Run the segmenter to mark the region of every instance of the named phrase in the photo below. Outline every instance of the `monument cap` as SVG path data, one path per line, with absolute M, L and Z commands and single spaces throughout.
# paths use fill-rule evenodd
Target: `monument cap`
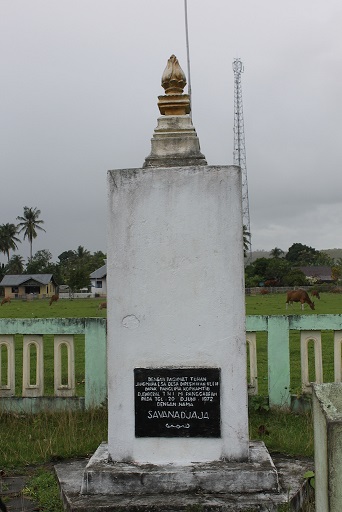
M 198 138 L 190 116 L 190 98 L 188 94 L 184 94 L 183 90 L 186 84 L 186 77 L 175 55 L 171 55 L 162 76 L 161 84 L 166 94 L 158 97 L 158 106 L 161 116 L 158 120 L 158 125 L 155 129 L 151 143 L 151 153 L 145 160 L 143 167 L 178 167 L 203 165 L 207 165 L 205 157 L 201 152 Z

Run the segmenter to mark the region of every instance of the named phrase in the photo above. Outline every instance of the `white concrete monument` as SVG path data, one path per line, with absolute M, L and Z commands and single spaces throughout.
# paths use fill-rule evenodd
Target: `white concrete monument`
M 185 77 L 175 56 L 171 56 L 161 79 L 166 95 L 159 97 L 160 118 L 152 140 L 152 150 L 142 168 L 108 171 L 108 243 L 107 266 L 108 296 L 108 445 L 102 445 L 89 464 L 83 488 L 84 492 L 96 492 L 102 484 L 104 491 L 121 492 L 124 485 L 130 491 L 136 490 L 136 482 L 127 475 L 136 473 L 137 465 L 154 464 L 154 471 L 144 472 L 144 492 L 162 492 L 179 490 L 182 483 L 186 490 L 215 484 L 227 490 L 227 466 L 213 472 L 210 480 L 202 465 L 196 471 L 196 464 L 229 461 L 249 462 L 260 456 L 249 446 L 247 396 L 241 175 L 237 166 L 208 166 L 200 150 L 199 142 L 189 114 L 189 97 L 183 93 Z M 116 469 L 115 479 L 111 470 L 102 472 L 99 479 L 98 462 L 104 459 L 113 463 Z M 267 483 L 268 489 L 277 487 L 276 473 L 273 466 L 265 471 L 275 475 Z M 238 485 L 235 476 L 230 485 Z M 165 478 L 165 464 L 169 476 Z
M 159 97 L 160 117 L 152 139 L 152 149 L 142 168 L 108 171 L 108 241 L 107 268 L 108 290 L 107 301 L 108 335 L 108 443 L 102 443 L 85 468 L 75 465 L 71 469 L 64 466 L 57 471 L 69 510 L 158 511 L 180 510 L 210 504 L 210 510 L 275 510 L 269 504 L 288 500 L 288 483 L 280 496 L 277 470 L 262 442 L 249 442 L 248 431 L 241 177 L 240 167 L 232 166 L 208 166 L 200 148 L 198 139 L 189 114 L 189 97 L 183 93 L 185 77 L 175 56 L 171 56 L 162 79 L 166 95 Z M 81 490 L 75 480 L 81 476 Z
M 160 117 L 152 142 L 152 151 L 142 169 L 115 170 L 108 173 L 108 255 L 107 268 L 108 290 L 108 353 L 109 383 L 108 396 L 109 418 L 108 450 L 111 460 L 159 464 L 164 463 L 187 464 L 194 462 L 221 460 L 248 460 L 247 380 L 246 373 L 244 282 L 240 169 L 234 166 L 207 166 L 189 115 L 189 97 L 183 93 L 185 78 L 176 58 L 172 56 L 161 80 L 167 94 L 159 98 L 159 107 L 164 116 Z

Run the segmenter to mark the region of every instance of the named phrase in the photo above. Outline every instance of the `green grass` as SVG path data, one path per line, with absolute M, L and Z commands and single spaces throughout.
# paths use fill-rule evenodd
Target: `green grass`
M 38 468 L 31 477 L 26 487 L 23 491 L 25 495 L 30 497 L 35 503 L 39 503 L 40 507 L 40 510 L 45 510 L 51 512 L 64 512 L 64 508 L 60 496 L 60 494 L 56 479 L 52 472 L 44 468 Z
M 264 441 L 270 452 L 279 452 L 291 456 L 298 456 L 313 457 L 314 452 L 313 437 L 313 422 L 311 412 L 300 414 L 274 409 L 267 411 L 255 411 L 250 401 L 249 414 L 249 430 L 250 438 L 256 440 L 256 439 Z
M 61 512 L 60 501 L 56 496 L 57 488 L 54 477 L 49 469 L 40 466 L 45 464 L 50 465 L 57 460 L 84 457 L 94 452 L 101 442 L 107 439 L 107 412 L 105 408 L 99 410 L 83 412 L 41 413 L 34 415 L 6 414 L 0 412 L 0 453 L 1 469 L 14 473 L 21 473 L 29 470 L 33 464 L 39 467 L 25 491 L 41 504 L 43 510 L 51 512 Z M 311 413 L 296 414 L 279 410 L 266 411 L 257 407 L 257 399 L 250 399 L 249 427 L 251 439 L 262 439 L 271 452 L 279 452 L 292 456 L 313 456 L 313 430 Z M 22 318 L 75 317 L 106 317 L 106 310 L 97 310 L 101 299 L 83 299 L 63 300 L 49 307 L 48 301 L 14 302 L 0 307 L 0 317 Z M 297 303 L 286 311 L 284 294 L 246 297 L 246 310 L 248 315 L 319 314 L 336 314 L 342 312 L 342 295 L 323 293 L 320 301 L 316 301 L 316 311 L 311 311 L 308 307 L 303 313 Z M 267 333 L 258 333 L 259 394 L 267 396 Z M 300 390 L 300 362 L 299 333 L 291 333 L 290 338 L 291 362 L 291 383 L 292 391 Z M 323 349 L 325 380 L 332 374 L 332 360 L 331 332 L 323 333 Z M 76 350 L 78 393 L 82 391 L 82 381 L 84 377 L 84 340 L 80 337 L 76 341 Z M 52 376 L 52 337 L 46 337 L 44 350 L 51 362 L 46 363 L 46 389 L 53 389 Z M 21 366 L 20 341 L 18 341 L 17 366 L 17 376 L 20 377 Z
M 317 299 L 313 300 L 315 304 L 315 310 L 311 310 L 307 304 L 302 312 L 300 303 L 295 303 L 286 310 L 286 294 L 282 293 L 276 294 L 270 293 L 266 295 L 246 296 L 246 315 L 296 315 L 319 314 L 342 314 L 342 294 L 336 293 L 324 293 L 320 293 L 321 299 Z
M 106 407 L 94 410 L 83 412 L 66 412 L 52 413 L 44 412 L 37 414 L 12 414 L 0 413 L 0 453 L 1 469 L 12 470 L 34 464 L 41 464 L 70 458 L 90 455 L 96 450 L 100 443 L 107 440 L 107 414 Z
M 72 318 L 77 317 L 81 318 L 96 317 L 106 317 L 106 309 L 99 310 L 98 307 L 101 302 L 104 302 L 104 298 L 100 299 L 88 298 L 90 299 L 59 299 L 59 301 L 49 306 L 49 299 L 36 299 L 29 301 L 18 300 L 13 299 L 11 302 L 0 307 L 0 318 Z

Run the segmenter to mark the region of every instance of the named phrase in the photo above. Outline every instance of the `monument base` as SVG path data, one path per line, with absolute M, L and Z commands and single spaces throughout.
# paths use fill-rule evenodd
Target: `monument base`
M 118 495 L 131 494 L 138 495 L 183 492 L 192 492 L 239 493 L 268 491 L 277 492 L 279 488 L 277 471 L 263 442 L 252 442 L 250 445 L 248 462 L 236 462 L 218 461 L 185 465 L 165 464 L 161 465 L 118 462 L 109 462 L 108 449 L 105 443 L 101 444 L 86 466 L 81 490 L 81 494 L 105 494 Z
M 226 462 L 202 463 L 185 466 L 165 465 L 161 466 L 126 463 L 108 463 L 107 445 L 103 443 L 89 461 L 79 461 L 59 464 L 55 467 L 66 511 L 75 512 L 88 512 L 96 510 L 100 512 L 174 512 L 194 510 L 207 510 L 220 512 L 239 511 L 277 511 L 281 504 L 291 504 L 291 510 L 299 511 L 307 497 L 307 489 L 303 475 L 311 466 L 309 462 L 290 459 L 278 459 L 275 464 L 270 457 L 267 450 L 262 442 L 250 442 L 250 462 Z

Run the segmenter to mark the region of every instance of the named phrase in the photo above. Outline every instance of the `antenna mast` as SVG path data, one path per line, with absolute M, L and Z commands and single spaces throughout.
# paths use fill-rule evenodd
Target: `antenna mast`
M 242 96 L 241 75 L 244 70 L 243 63 L 239 58 L 233 60 L 234 82 L 234 150 L 233 154 L 234 158 L 234 165 L 237 165 L 241 167 L 242 177 L 242 211 L 243 215 L 244 237 L 249 241 L 249 247 L 247 257 L 247 261 L 251 261 L 252 252 L 250 223 L 249 206 L 248 191 L 247 172 L 246 159 L 245 140 L 244 125 Z

